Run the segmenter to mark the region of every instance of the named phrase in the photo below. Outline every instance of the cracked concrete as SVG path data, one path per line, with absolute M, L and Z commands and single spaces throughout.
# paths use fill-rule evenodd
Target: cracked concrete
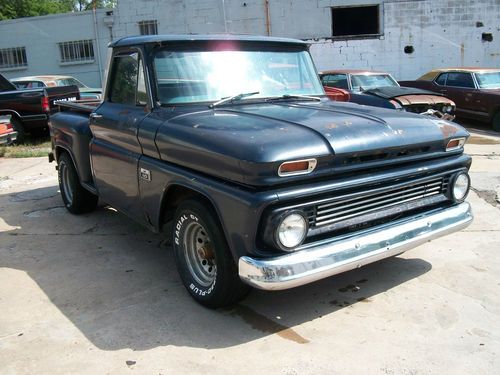
M 163 236 L 153 234 L 107 206 L 100 206 L 96 212 L 80 216 L 69 215 L 62 207 L 54 165 L 48 164 L 46 158 L 0 160 L 0 362 L 0 374 L 44 373 L 128 373 L 250 374 L 261 373 L 294 374 L 432 374 L 491 374 L 500 372 L 500 256 L 500 210 L 492 205 L 492 194 L 500 181 L 500 144 L 477 140 L 465 148 L 474 156 L 471 174 L 474 190 L 468 195 L 476 217 L 473 224 L 465 230 L 421 246 L 400 256 L 293 290 L 271 293 L 256 290 L 244 301 L 233 309 L 214 311 L 200 307 L 187 295 L 177 275 L 171 251 Z M 476 137 L 496 137 L 477 132 Z

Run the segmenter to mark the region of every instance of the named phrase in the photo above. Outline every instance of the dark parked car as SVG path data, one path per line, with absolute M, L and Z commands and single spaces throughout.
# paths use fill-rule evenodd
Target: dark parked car
M 292 288 L 398 254 L 430 240 L 466 227 L 472 220 L 470 205 L 464 201 L 469 189 L 468 171 L 472 159 L 463 153 L 463 145 L 469 135 L 464 128 L 451 122 L 398 111 L 331 101 L 325 95 L 310 56 L 307 43 L 298 40 L 266 37 L 201 35 L 172 36 L 152 35 L 126 38 L 113 42 L 107 83 L 103 103 L 61 103 L 61 111 L 51 118 L 52 151 L 48 160 L 57 160 L 61 197 L 68 211 L 75 214 L 93 211 L 101 199 L 155 232 L 164 231 L 170 237 L 177 266 L 183 284 L 194 299 L 205 306 L 218 307 L 234 303 L 245 296 L 250 286 L 268 290 Z
M 20 77 L 9 80 L 20 89 L 39 88 L 48 87 L 75 86 L 79 88 L 81 99 L 102 99 L 102 89 L 98 88 L 91 88 L 82 83 L 82 82 L 71 76 L 55 75 L 43 75 L 39 76 Z
M 481 121 L 491 123 L 493 129 L 500 132 L 500 69 L 470 68 L 448 68 L 446 69 L 438 69 L 430 71 L 414 81 L 400 81 L 401 86 L 421 88 L 440 93 L 447 96 L 455 102 L 457 106 L 457 116 Z
M 358 70 L 330 70 L 320 72 L 320 78 L 327 94 L 332 100 L 338 100 L 339 96 L 338 92 L 334 91 L 335 98 L 331 96 L 330 92 L 333 88 L 342 90 L 346 90 L 349 94 L 347 100 L 355 103 L 393 109 L 403 109 L 409 112 L 432 115 L 449 120 L 454 119 L 455 105 L 452 100 L 445 97 L 441 94 L 436 94 L 432 92 L 419 89 L 414 89 L 402 88 L 390 74 L 381 72 Z M 346 100 L 341 98 L 342 102 Z
M 55 103 L 58 101 L 76 100 L 80 98 L 79 89 L 75 86 L 27 89 L 23 90 L 17 89 L 13 84 L 0 74 L 0 115 L 10 115 L 12 124 L 17 133 L 17 141 L 23 141 L 25 133 L 39 134 L 47 129 L 49 116 L 56 108 Z

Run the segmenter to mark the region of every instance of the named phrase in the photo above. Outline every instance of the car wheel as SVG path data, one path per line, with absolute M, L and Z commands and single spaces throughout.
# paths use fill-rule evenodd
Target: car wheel
M 173 247 L 178 271 L 184 285 L 193 298 L 199 303 L 210 308 L 215 308 L 229 306 L 243 299 L 248 293 L 250 288 L 242 282 L 238 275 L 237 268 L 229 249 L 217 218 L 213 215 L 210 208 L 202 201 L 190 199 L 180 204 L 176 211 L 172 228 L 173 234 Z
M 492 127 L 494 131 L 500 132 L 500 111 L 499 111 L 493 116 L 492 123 Z
M 19 119 L 13 116 L 12 116 L 10 121 L 13 127 L 13 128 L 17 133 L 16 141 L 14 143 L 16 144 L 20 144 L 24 143 L 26 134 L 23 125 Z
M 80 214 L 93 211 L 97 207 L 98 197 L 81 186 L 75 167 L 71 158 L 68 153 L 64 152 L 59 158 L 58 163 L 58 178 L 62 199 L 68 211 L 74 214 Z

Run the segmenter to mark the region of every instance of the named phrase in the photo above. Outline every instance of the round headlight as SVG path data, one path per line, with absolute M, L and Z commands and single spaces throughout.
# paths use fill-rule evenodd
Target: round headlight
M 465 173 L 460 173 L 455 179 L 453 185 L 453 189 L 452 191 L 453 197 L 456 201 L 460 201 L 464 200 L 468 193 L 470 185 L 470 180 L 469 176 Z
M 295 247 L 299 246 L 305 238 L 307 233 L 307 222 L 304 216 L 300 214 L 296 213 L 291 213 L 284 217 L 281 221 L 278 227 L 277 232 L 277 239 L 279 243 L 284 250 L 290 250 Z

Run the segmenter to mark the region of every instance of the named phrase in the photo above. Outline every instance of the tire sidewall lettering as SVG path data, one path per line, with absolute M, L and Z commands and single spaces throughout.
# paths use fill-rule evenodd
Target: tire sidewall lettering
M 200 222 L 201 220 L 193 213 L 182 213 L 177 219 L 174 225 L 174 246 L 178 247 L 177 253 L 180 254 L 184 253 L 182 238 L 184 227 L 188 222 L 193 221 Z M 209 296 L 214 290 L 216 285 L 217 277 L 217 269 L 215 272 L 215 277 L 213 283 L 207 288 L 203 287 L 192 280 L 189 281 L 189 290 L 194 294 L 203 297 Z M 188 271 L 186 271 L 187 275 L 191 280 L 191 276 Z

